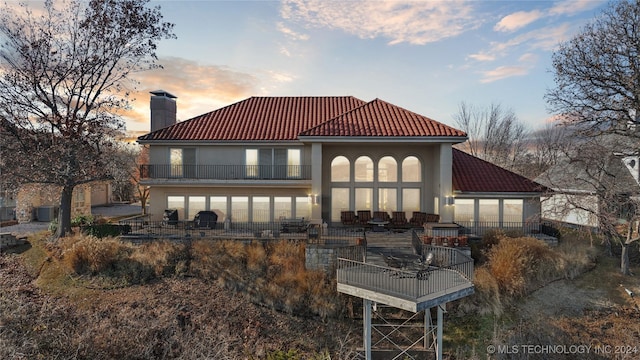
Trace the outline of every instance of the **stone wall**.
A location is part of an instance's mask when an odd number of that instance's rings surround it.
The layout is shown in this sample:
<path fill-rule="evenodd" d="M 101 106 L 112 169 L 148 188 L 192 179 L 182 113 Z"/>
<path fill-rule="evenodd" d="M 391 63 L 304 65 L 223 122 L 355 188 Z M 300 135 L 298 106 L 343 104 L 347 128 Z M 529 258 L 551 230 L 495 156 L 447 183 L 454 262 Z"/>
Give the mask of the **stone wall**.
<path fill-rule="evenodd" d="M 61 188 L 57 186 L 42 184 L 24 184 L 19 190 L 16 197 L 16 219 L 21 223 L 29 222 L 36 220 L 37 208 L 43 206 L 59 206 Z M 87 184 L 85 185 L 77 186 L 74 190 L 72 202 L 71 215 L 73 217 L 78 215 L 91 214 L 91 186 Z"/>

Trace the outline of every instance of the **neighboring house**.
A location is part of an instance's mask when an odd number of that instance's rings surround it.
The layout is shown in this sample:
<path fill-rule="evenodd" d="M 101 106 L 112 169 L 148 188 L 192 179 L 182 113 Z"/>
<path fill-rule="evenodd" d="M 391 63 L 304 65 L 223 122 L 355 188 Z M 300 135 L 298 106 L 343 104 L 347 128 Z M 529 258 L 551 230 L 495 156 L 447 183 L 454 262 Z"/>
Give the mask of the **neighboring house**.
<path fill-rule="evenodd" d="M 56 219 L 59 207 L 60 195 L 61 190 L 58 186 L 41 184 L 25 184 L 21 186 L 17 193 L 16 206 L 16 219 L 21 223 L 33 221 L 52 221 Z M 72 216 L 91 213 L 91 191 L 89 185 L 81 185 L 74 188 L 71 212 Z"/>
<path fill-rule="evenodd" d="M 596 228 L 600 225 L 598 217 L 603 207 L 615 205 L 615 196 L 638 196 L 640 192 L 640 165 L 638 156 L 619 156 L 614 154 L 603 157 L 588 169 L 584 162 L 564 160 L 535 179 L 539 183 L 543 184 L 553 191 L 542 197 L 542 218 L 569 224 Z M 598 188 L 604 188 L 606 193 L 602 195 L 598 195 Z"/>
<path fill-rule="evenodd" d="M 142 166 L 142 185 L 150 186 L 150 214 L 153 220 L 161 220 L 165 209 L 178 209 L 179 219 L 192 219 L 200 209 L 218 212 L 218 221 L 247 222 L 269 222 L 284 218 L 306 218 L 315 223 L 339 224 L 342 210 L 404 211 L 409 218 L 414 211 L 439 214 L 441 222 L 452 222 L 460 216 L 454 214 L 459 207 L 467 220 L 481 221 L 487 217 L 496 222 L 518 218 L 522 221 L 539 214 L 540 186 L 512 173 L 454 149 L 453 145 L 468 140 L 464 132 L 379 99 L 368 102 L 350 96 L 320 97 L 253 97 L 176 124 L 176 97 L 164 91 L 151 92 L 151 132 L 138 138 L 138 142 L 149 147 L 150 163 Z"/>

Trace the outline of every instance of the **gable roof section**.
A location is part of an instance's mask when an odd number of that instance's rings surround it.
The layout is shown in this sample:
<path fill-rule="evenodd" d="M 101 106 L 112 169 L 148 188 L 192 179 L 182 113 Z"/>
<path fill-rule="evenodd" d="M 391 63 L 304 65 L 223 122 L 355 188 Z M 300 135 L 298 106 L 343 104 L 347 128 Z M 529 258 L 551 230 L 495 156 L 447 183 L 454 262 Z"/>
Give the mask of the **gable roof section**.
<path fill-rule="evenodd" d="M 492 193 L 538 193 L 545 192 L 547 188 L 527 178 L 476 157 L 457 149 L 453 148 L 453 161 L 452 177 L 454 191 L 469 193 L 479 192 Z"/>
<path fill-rule="evenodd" d="M 466 133 L 426 117 L 379 99 L 376 99 L 361 106 L 307 130 L 301 133 L 300 136 L 323 137 L 341 136 L 348 137 L 419 137 L 432 136 L 437 137 L 441 136 L 448 137 L 466 137 Z"/>
<path fill-rule="evenodd" d="M 328 97 L 252 97 L 213 111 L 139 137 L 138 141 L 163 140 L 200 140 L 245 141 L 260 140 L 264 141 L 287 140 L 297 140 L 300 133 L 325 121 L 365 104 L 364 101 L 351 96 L 340 96 Z"/>

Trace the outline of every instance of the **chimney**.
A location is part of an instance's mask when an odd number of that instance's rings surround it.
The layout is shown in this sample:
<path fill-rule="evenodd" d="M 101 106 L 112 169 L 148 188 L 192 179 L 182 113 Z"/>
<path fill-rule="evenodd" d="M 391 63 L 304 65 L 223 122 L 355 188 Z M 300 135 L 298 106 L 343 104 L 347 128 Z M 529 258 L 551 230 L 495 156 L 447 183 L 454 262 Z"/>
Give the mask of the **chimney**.
<path fill-rule="evenodd" d="M 150 107 L 151 111 L 151 132 L 170 126 L 176 123 L 176 99 L 177 97 L 163 90 L 158 90 L 154 91 L 151 91 Z"/>

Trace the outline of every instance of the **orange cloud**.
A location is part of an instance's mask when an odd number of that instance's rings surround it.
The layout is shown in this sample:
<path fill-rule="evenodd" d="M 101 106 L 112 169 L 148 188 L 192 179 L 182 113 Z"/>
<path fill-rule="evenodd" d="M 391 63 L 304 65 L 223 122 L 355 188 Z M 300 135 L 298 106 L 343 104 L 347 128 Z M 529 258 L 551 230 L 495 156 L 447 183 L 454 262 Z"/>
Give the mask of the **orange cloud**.
<path fill-rule="evenodd" d="M 203 65 L 193 61 L 175 57 L 161 59 L 162 69 L 158 69 L 134 74 L 134 79 L 140 83 L 131 94 L 131 98 L 135 99 L 130 110 L 124 113 L 130 130 L 141 130 L 148 129 L 149 123 L 149 92 L 161 89 L 169 92 L 178 97 L 178 103 L 177 116 L 179 120 L 185 120 L 259 93 L 261 82 L 270 81 L 286 82 L 287 78 L 281 75 L 265 72 L 253 74 L 233 70 L 227 66 Z"/>
<path fill-rule="evenodd" d="M 495 31 L 507 32 L 514 31 L 527 25 L 537 20 L 543 16 L 542 12 L 538 10 L 534 10 L 532 11 L 521 11 L 513 13 L 502 18 L 494 27 Z"/>

